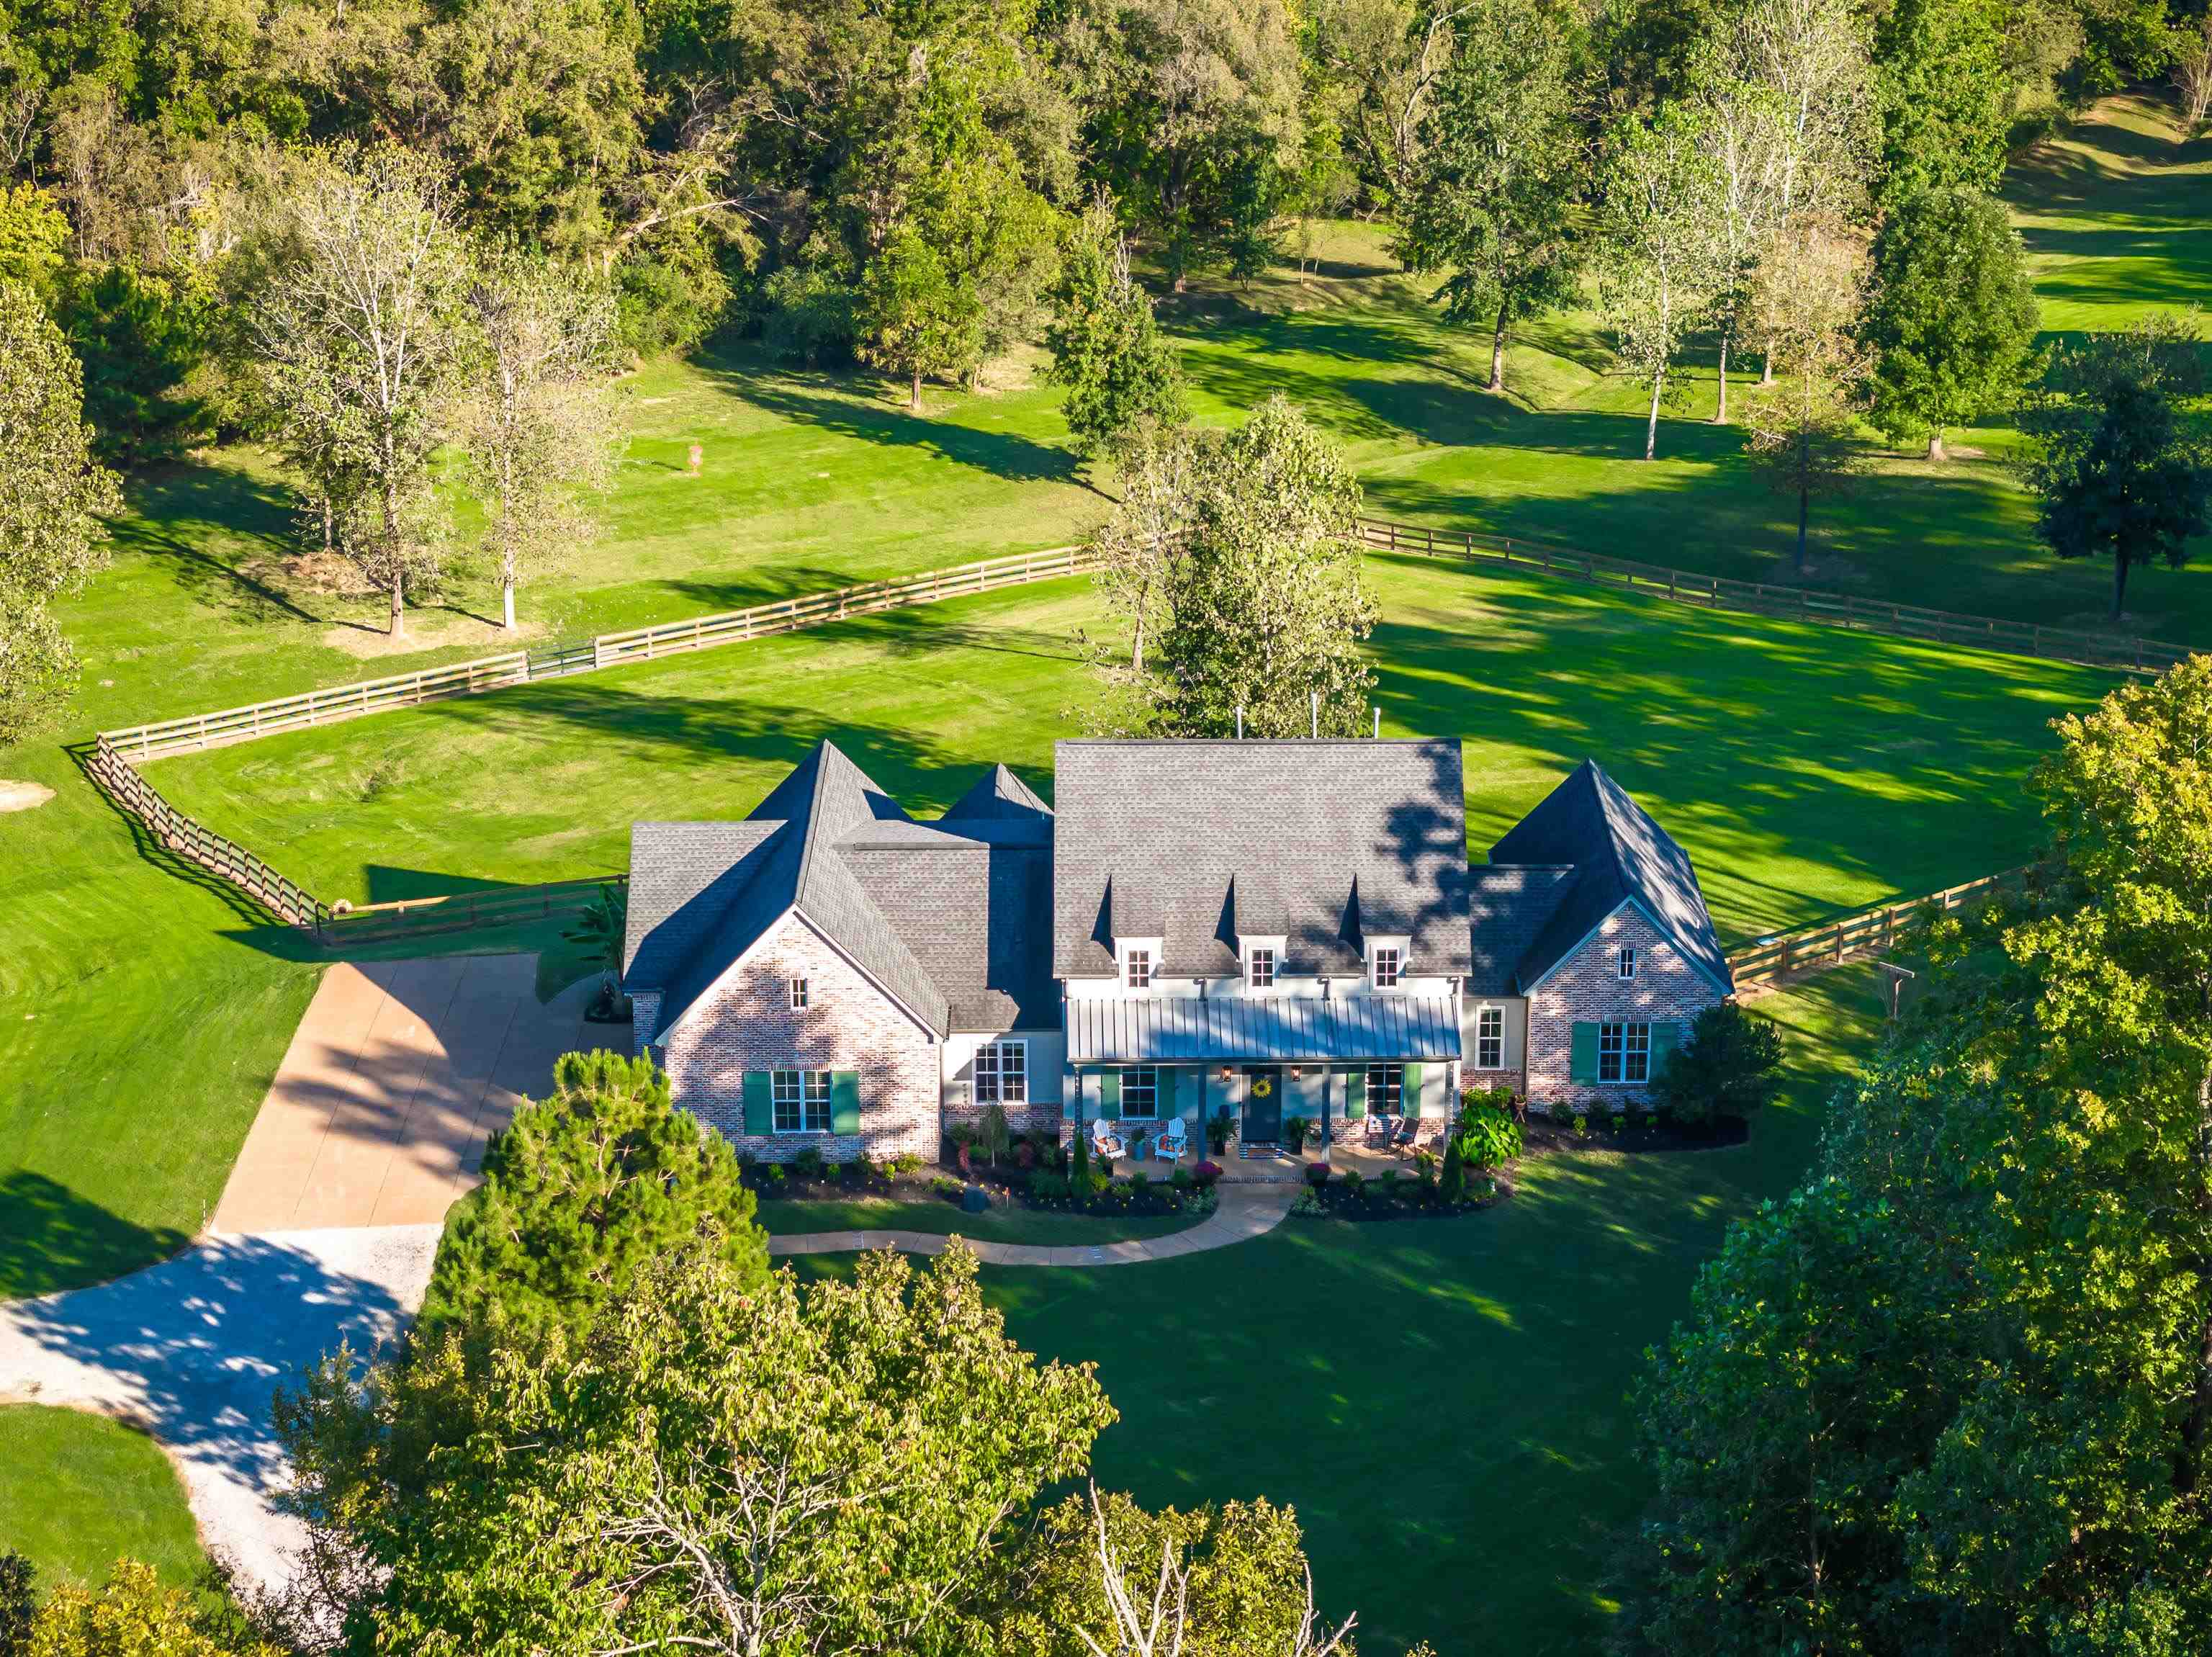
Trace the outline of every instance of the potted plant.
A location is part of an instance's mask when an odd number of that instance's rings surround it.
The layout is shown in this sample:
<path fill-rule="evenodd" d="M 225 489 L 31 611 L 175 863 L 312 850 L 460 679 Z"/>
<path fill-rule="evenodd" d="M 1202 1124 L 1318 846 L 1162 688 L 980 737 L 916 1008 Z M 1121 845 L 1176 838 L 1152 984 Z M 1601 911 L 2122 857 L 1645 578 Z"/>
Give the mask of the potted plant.
<path fill-rule="evenodd" d="M 1283 1119 L 1281 1131 L 1284 1142 L 1293 1156 L 1302 1154 L 1308 1138 L 1313 1136 L 1315 1124 L 1302 1115 L 1291 1115 Z"/>
<path fill-rule="evenodd" d="M 1235 1128 L 1235 1118 L 1225 1106 L 1216 1112 L 1207 1121 L 1206 1131 L 1210 1152 L 1216 1158 L 1225 1156 Z"/>

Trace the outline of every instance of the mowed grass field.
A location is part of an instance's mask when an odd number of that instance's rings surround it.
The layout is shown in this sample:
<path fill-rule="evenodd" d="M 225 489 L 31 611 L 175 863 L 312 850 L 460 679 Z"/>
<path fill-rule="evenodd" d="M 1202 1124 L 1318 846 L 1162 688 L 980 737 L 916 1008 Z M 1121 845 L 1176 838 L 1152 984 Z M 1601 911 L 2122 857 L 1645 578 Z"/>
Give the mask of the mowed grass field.
<path fill-rule="evenodd" d="M 1586 756 L 1598 758 L 1692 851 L 1723 935 L 1747 939 L 1887 898 L 1954 883 L 2025 859 L 2039 832 L 2021 785 L 2057 714 L 2090 705 L 2113 681 L 2101 673 L 1686 607 L 1414 557 L 1376 557 L 1370 565 L 1384 618 L 1373 639 L 1385 734 L 1459 736 L 1465 745 L 1471 844 L 1485 849 Z M 1081 734 L 1080 705 L 1091 688 L 1071 634 L 1103 618 L 1089 585 L 1079 579 L 854 620 L 829 628 L 156 761 L 145 773 L 176 805 L 261 851 L 315 890 L 359 903 L 625 869 L 633 820 L 742 816 L 817 740 L 831 738 L 919 815 L 948 806 L 990 762 L 1006 762 L 1049 794 L 1053 740 Z"/>

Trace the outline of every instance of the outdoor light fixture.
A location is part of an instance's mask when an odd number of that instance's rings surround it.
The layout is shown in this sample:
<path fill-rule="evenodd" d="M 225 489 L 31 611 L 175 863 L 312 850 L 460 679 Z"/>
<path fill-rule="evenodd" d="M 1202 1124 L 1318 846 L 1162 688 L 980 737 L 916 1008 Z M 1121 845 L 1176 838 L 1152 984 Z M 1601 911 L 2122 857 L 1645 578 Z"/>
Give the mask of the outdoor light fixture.
<path fill-rule="evenodd" d="M 1219 1079 L 1224 1081 L 1231 1080 L 1234 1073 L 1231 1066 L 1224 1064 L 1220 1068 Z"/>
<path fill-rule="evenodd" d="M 1301 1067 L 1294 1066 L 1290 1067 L 1288 1074 L 1291 1079 L 1298 1079 L 1302 1074 Z"/>

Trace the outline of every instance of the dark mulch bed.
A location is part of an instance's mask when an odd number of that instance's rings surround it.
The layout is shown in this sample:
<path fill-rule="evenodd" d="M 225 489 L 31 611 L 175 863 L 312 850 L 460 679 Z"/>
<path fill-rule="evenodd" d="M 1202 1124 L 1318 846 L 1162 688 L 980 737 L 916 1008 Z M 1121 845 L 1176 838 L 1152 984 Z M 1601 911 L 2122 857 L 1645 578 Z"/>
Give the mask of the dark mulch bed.
<path fill-rule="evenodd" d="M 1360 1222 L 1402 1219 L 1455 1217 L 1482 1211 L 1512 1194 L 1510 1180 L 1502 1173 L 1470 1173 L 1468 1178 L 1468 1196 L 1457 1204 L 1446 1203 L 1436 1187 L 1409 1177 L 1391 1183 L 1381 1179 L 1363 1179 L 1357 1191 L 1348 1180 L 1338 1176 L 1318 1188 L 1308 1182 L 1291 1211 L 1303 1217 Z"/>
<path fill-rule="evenodd" d="M 763 1201 L 880 1198 L 911 1202 L 942 1201 L 957 1206 L 964 1185 L 973 1184 L 989 1191 L 994 1205 L 1013 1205 L 1040 1211 L 1130 1217 L 1166 1216 L 1210 1212 L 1215 1203 L 1212 1195 L 1196 1187 L 1178 1190 L 1164 1180 L 1148 1179 L 1141 1188 L 1127 1179 L 1115 1179 L 1103 1190 L 1080 1199 L 1067 1194 L 1066 1173 L 1048 1169 L 980 1166 L 963 1176 L 955 1167 L 896 1174 L 878 1165 L 826 1165 L 817 1175 L 798 1172 L 790 1165 L 760 1164 L 744 1170 L 744 1183 Z M 769 1171 L 781 1166 L 781 1176 Z"/>
<path fill-rule="evenodd" d="M 1533 1114 L 1524 1128 L 1525 1154 L 1545 1155 L 1599 1149 L 1626 1152 L 1704 1150 L 1739 1146 L 1747 1142 L 1750 1126 L 1742 1118 L 1725 1118 L 1709 1124 L 1681 1125 L 1664 1118 L 1648 1125 L 1616 1126 L 1620 1118 L 1589 1118 L 1587 1132 L 1577 1136 L 1571 1124 L 1562 1124 Z"/>

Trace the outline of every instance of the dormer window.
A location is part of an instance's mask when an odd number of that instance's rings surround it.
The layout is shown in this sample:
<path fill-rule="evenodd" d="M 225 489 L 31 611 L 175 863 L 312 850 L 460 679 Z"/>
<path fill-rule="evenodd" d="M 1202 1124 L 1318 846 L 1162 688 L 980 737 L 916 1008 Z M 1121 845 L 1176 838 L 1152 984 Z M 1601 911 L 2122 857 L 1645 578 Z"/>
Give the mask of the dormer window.
<path fill-rule="evenodd" d="M 1131 948 L 1125 953 L 1123 980 L 1125 987 L 1133 990 L 1142 990 L 1149 987 L 1152 978 L 1153 963 L 1152 953 L 1146 948 Z"/>
<path fill-rule="evenodd" d="M 1404 958 L 1402 950 L 1394 947 L 1376 947 L 1372 953 L 1372 981 L 1376 988 L 1383 989 L 1397 987 L 1402 976 Z"/>
<path fill-rule="evenodd" d="M 1254 947 L 1248 951 L 1246 959 L 1246 977 L 1248 986 L 1254 989 L 1267 989 L 1274 986 L 1277 967 L 1277 954 L 1273 947 Z"/>

